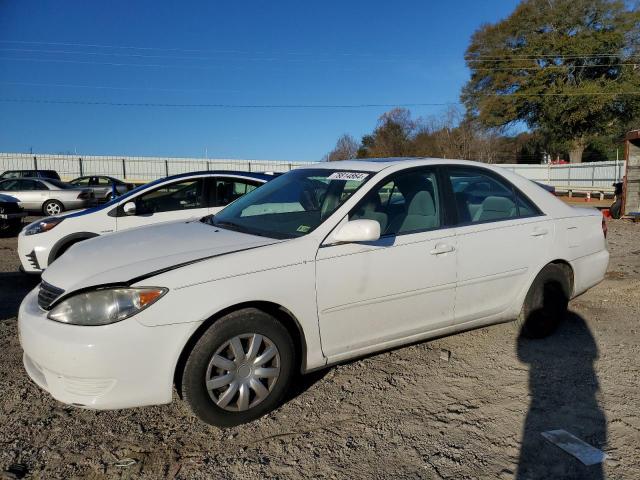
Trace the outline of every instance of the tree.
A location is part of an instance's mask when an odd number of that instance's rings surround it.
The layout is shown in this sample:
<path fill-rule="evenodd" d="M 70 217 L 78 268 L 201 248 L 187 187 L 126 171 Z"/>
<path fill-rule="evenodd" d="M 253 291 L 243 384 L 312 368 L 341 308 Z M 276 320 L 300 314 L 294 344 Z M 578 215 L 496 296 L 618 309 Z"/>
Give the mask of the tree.
<path fill-rule="evenodd" d="M 385 113 L 379 117 L 376 128 L 372 134 L 363 136 L 361 147 L 358 151 L 358 157 L 362 158 L 385 157 L 398 157 L 411 155 L 411 141 L 416 126 L 415 122 L 411 119 L 411 114 L 409 110 L 404 108 L 396 108 Z"/>
<path fill-rule="evenodd" d="M 467 64 L 471 71 L 471 78 L 463 90 L 462 99 L 467 108 L 468 115 L 488 127 L 503 127 L 523 122 L 533 129 L 539 129 L 555 144 L 565 144 L 572 162 L 579 162 L 586 147 L 595 137 L 606 135 L 621 135 L 626 124 L 640 117 L 640 72 L 638 61 L 640 38 L 640 11 L 632 7 L 627 9 L 623 0 L 524 0 L 508 18 L 492 25 L 485 25 L 475 32 L 466 53 Z"/>
<path fill-rule="evenodd" d="M 323 159 L 325 161 L 337 161 L 355 158 L 358 151 L 359 145 L 355 139 L 350 135 L 344 134 L 339 137 L 333 150 L 326 155 Z"/>

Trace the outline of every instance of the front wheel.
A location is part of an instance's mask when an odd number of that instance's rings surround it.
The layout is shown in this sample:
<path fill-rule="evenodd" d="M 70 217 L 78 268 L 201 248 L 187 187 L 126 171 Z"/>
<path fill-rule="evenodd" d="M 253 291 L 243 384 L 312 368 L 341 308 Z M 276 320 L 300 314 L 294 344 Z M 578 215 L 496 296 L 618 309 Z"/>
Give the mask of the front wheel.
<path fill-rule="evenodd" d="M 196 343 L 185 364 L 182 380 L 183 395 L 196 416 L 207 423 L 221 427 L 230 427 L 249 422 L 262 416 L 277 407 L 288 389 L 295 365 L 295 351 L 292 339 L 286 328 L 277 319 L 266 313 L 253 308 L 247 308 L 226 315 L 210 326 Z"/>
<path fill-rule="evenodd" d="M 62 203 L 56 200 L 48 200 L 43 205 L 43 212 L 45 215 L 52 216 L 58 215 L 64 211 L 64 207 Z"/>

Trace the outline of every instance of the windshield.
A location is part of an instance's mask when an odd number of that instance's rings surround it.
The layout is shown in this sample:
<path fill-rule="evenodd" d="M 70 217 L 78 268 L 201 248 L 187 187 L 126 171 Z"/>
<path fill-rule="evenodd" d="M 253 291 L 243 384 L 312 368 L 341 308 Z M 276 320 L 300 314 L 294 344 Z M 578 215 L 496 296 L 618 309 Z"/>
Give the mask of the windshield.
<path fill-rule="evenodd" d="M 323 169 L 302 169 L 292 171 L 273 180 L 237 200 L 213 217 L 208 217 L 202 220 L 214 226 L 251 234 L 281 239 L 303 236 L 313 231 L 369 179 L 371 173 Z"/>

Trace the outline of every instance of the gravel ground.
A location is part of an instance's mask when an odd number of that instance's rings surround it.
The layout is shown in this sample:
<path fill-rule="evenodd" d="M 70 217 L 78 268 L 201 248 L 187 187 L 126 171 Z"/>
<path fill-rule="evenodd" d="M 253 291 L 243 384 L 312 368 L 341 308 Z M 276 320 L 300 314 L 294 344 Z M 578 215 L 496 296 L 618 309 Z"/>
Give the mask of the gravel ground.
<path fill-rule="evenodd" d="M 109 412 L 84 411 L 58 403 L 29 381 L 22 367 L 15 317 L 20 300 L 38 280 L 17 274 L 16 238 L 0 238 L 0 470 L 38 478 L 298 478 L 311 476 L 321 478 L 640 478 L 640 385 L 638 321 L 640 317 L 640 225 L 611 220 L 608 240 L 612 257 L 606 281 L 571 303 L 571 315 L 551 338 L 522 342 L 512 324 L 504 324 L 399 349 L 336 367 L 300 380 L 287 403 L 269 416 L 246 426 L 222 430 L 199 423 L 177 397 L 171 405 Z M 564 429 L 608 453 L 605 464 L 587 467 L 540 437 L 541 430 Z"/>

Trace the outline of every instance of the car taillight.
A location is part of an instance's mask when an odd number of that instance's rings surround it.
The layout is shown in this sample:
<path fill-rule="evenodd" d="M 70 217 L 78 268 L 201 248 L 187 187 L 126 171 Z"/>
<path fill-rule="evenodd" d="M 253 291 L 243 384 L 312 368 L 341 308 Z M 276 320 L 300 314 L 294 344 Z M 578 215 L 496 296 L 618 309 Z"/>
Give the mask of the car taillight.
<path fill-rule="evenodd" d="M 606 218 L 603 213 L 602 220 L 602 228 L 603 234 L 605 238 L 607 237 L 608 229 Z"/>

